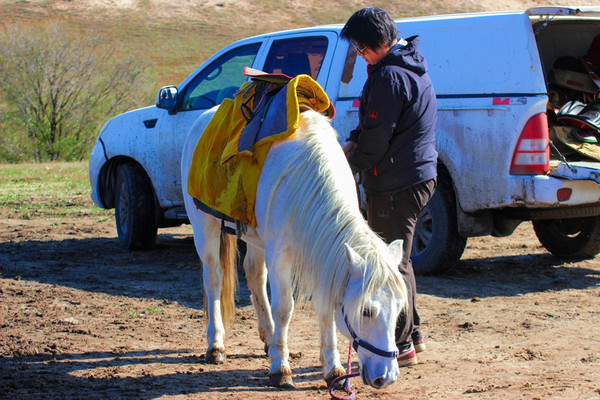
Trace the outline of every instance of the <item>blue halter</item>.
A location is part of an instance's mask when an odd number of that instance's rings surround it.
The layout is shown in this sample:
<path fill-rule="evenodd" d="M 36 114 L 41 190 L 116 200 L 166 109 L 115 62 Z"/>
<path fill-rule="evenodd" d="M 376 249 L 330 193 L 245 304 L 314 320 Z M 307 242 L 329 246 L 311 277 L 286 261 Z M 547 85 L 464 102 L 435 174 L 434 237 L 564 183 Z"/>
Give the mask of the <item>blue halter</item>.
<path fill-rule="evenodd" d="M 397 358 L 399 354 L 399 350 L 390 351 L 382 350 L 359 338 L 351 327 L 349 323 L 346 314 L 342 305 L 342 313 L 344 317 L 344 321 L 353 339 L 352 346 L 356 352 L 360 346 L 361 347 L 377 355 L 388 358 Z"/>

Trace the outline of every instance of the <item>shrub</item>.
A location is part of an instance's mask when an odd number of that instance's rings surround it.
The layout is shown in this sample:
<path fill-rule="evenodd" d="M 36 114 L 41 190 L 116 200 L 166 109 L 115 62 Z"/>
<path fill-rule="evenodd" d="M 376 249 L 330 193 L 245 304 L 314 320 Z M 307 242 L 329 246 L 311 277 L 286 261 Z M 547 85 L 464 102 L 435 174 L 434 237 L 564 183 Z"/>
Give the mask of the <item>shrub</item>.
<path fill-rule="evenodd" d="M 89 32 L 83 35 L 74 33 L 57 23 L 49 23 L 41 26 L 8 25 L 0 35 L 0 93 L 4 104 L 0 104 L 0 160 L 9 162 L 28 161 L 82 160 L 88 156 L 101 126 L 110 116 L 121 113 L 138 105 L 138 101 L 148 98 L 148 89 L 144 87 L 146 80 L 146 65 L 130 55 L 104 45 L 99 36 Z"/>

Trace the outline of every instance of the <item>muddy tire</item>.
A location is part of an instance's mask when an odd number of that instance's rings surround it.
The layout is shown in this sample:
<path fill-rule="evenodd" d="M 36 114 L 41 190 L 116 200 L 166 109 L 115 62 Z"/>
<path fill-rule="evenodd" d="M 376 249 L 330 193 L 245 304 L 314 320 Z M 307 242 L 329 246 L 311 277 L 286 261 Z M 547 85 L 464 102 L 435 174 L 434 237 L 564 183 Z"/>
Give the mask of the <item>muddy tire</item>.
<path fill-rule="evenodd" d="M 563 257 L 584 258 L 590 258 L 600 253 L 600 215 L 595 217 L 575 218 L 547 220 L 538 220 L 532 222 L 535 233 L 542 246 L 550 252 L 555 255 Z"/>
<path fill-rule="evenodd" d="M 119 244 L 129 250 L 152 248 L 157 236 L 157 227 L 155 215 L 155 205 L 153 188 L 148 177 L 141 167 L 133 163 L 126 163 L 120 167 L 117 180 L 117 186 L 115 192 L 115 216 Z"/>
<path fill-rule="evenodd" d="M 462 255 L 466 246 L 467 238 L 460 236 L 458 230 L 455 198 L 449 174 L 440 171 L 437 188 L 429 202 L 419 215 L 412 244 L 411 257 L 414 273 L 418 275 L 439 274 L 447 271 L 454 267 Z"/>

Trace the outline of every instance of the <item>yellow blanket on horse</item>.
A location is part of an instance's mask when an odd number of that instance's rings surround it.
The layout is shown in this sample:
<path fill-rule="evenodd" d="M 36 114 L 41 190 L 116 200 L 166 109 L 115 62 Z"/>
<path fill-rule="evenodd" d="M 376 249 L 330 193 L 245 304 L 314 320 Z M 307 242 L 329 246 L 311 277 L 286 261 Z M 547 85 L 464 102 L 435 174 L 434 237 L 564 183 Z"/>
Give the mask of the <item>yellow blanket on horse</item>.
<path fill-rule="evenodd" d="M 189 172 L 187 185 L 189 194 L 203 204 L 235 220 L 256 226 L 254 210 L 258 182 L 265 159 L 272 143 L 289 137 L 294 134 L 297 128 L 300 114 L 303 109 L 310 108 L 319 112 L 327 112 L 332 110 L 331 103 L 322 87 L 308 75 L 299 75 L 294 78 L 276 95 L 269 97 L 270 106 L 258 110 L 258 116 L 247 123 L 247 110 L 254 110 L 261 99 L 255 96 L 256 82 L 252 81 L 245 83 L 239 90 L 234 99 L 225 99 L 208 124 L 196 146 Z"/>

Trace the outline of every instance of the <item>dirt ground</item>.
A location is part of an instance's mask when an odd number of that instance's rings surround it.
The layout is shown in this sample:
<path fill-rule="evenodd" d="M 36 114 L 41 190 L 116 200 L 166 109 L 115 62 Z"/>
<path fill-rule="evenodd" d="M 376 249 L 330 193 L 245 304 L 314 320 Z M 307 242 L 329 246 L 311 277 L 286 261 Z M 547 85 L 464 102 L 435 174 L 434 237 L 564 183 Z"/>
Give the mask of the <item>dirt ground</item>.
<path fill-rule="evenodd" d="M 242 275 L 238 291 L 238 312 L 233 330 L 228 337 L 228 362 L 222 366 L 205 364 L 205 318 L 202 305 L 201 268 L 194 249 L 189 225 L 160 231 L 156 250 L 130 253 L 118 247 L 113 221 L 86 216 L 72 220 L 32 219 L 0 219 L 0 399 L 110 399 L 114 398 L 241 399 L 330 399 L 320 372 L 315 321 L 309 307 L 297 308 L 290 331 L 291 362 L 297 387 L 294 391 L 267 387 L 268 362 L 257 334 L 254 314 Z M 401 370 L 398 382 L 380 391 L 364 386 L 358 378 L 350 381 L 358 399 L 600 399 L 600 258 L 569 263 L 551 256 L 539 245 L 529 224 L 523 224 L 512 237 L 497 239 L 489 237 L 471 239 L 461 262 L 450 274 L 434 277 L 420 277 L 418 302 L 428 349 L 419 355 L 419 365 Z M 340 336 L 340 351 L 346 358 L 348 341 Z M 353 355 L 354 369 L 358 359 Z"/>

